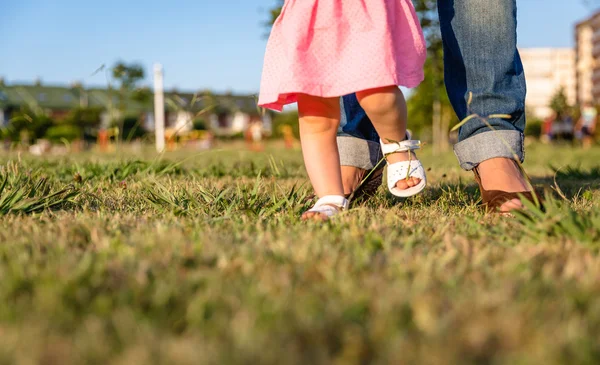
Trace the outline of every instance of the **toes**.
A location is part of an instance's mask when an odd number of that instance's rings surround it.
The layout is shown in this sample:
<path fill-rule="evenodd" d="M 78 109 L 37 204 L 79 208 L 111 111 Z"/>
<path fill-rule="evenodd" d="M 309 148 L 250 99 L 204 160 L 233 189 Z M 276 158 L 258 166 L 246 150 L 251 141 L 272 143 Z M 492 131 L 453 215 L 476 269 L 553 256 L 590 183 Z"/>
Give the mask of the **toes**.
<path fill-rule="evenodd" d="M 418 185 L 421 181 L 421 180 L 417 178 L 411 177 L 411 178 L 403 180 L 401 180 L 396 183 L 396 187 L 401 190 L 404 190 Z"/>
<path fill-rule="evenodd" d="M 399 180 L 396 184 L 396 188 L 401 189 L 399 190 L 404 190 L 409 188 L 410 186 L 408 184 L 408 180 Z"/>
<path fill-rule="evenodd" d="M 417 186 L 420 182 L 421 180 L 417 178 L 411 177 L 407 182 L 410 187 L 412 187 Z"/>
<path fill-rule="evenodd" d="M 312 218 L 314 214 L 315 213 L 310 212 L 306 212 L 302 214 L 301 219 L 303 221 L 305 221 Z"/>
<path fill-rule="evenodd" d="M 503 213 L 508 213 L 514 210 L 518 210 L 523 209 L 524 206 L 523 206 L 522 202 L 518 199 L 513 199 L 506 202 L 500 206 L 499 210 Z"/>
<path fill-rule="evenodd" d="M 301 220 L 304 221 L 312 220 L 317 221 L 327 221 L 328 219 L 329 218 L 325 215 L 317 212 L 306 212 L 302 214 Z"/>
<path fill-rule="evenodd" d="M 305 212 L 304 214 L 303 212 L 301 219 L 304 221 L 312 219 L 315 215 L 315 213 L 313 212 Z"/>

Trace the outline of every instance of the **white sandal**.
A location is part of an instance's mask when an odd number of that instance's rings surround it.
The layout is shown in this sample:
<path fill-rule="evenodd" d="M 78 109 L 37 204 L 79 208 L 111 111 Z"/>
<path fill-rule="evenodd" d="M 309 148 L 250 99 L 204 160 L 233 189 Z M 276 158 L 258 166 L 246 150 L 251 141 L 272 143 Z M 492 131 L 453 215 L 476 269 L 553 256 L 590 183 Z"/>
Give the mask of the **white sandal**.
<path fill-rule="evenodd" d="M 349 201 L 343 196 L 333 195 L 327 195 L 329 196 L 324 196 L 317 201 L 313 207 L 306 212 L 310 212 L 317 213 L 326 217 L 326 218 L 330 218 L 336 215 L 342 211 L 347 210 L 349 205 Z"/>
<path fill-rule="evenodd" d="M 411 157 L 408 161 L 404 161 L 391 164 L 388 163 L 387 170 L 387 178 L 388 188 L 391 193 L 398 197 L 410 197 L 419 193 L 425 189 L 427 183 L 425 171 L 420 161 Z M 411 140 L 409 136 L 406 140 L 400 142 L 386 143 L 380 140 L 383 155 L 386 157 L 391 154 L 401 152 L 409 152 L 409 156 L 412 156 L 411 151 L 420 149 L 421 143 L 419 140 Z M 405 180 L 410 177 L 417 178 L 421 180 L 416 186 L 405 189 L 399 189 L 395 186 L 400 180 Z"/>

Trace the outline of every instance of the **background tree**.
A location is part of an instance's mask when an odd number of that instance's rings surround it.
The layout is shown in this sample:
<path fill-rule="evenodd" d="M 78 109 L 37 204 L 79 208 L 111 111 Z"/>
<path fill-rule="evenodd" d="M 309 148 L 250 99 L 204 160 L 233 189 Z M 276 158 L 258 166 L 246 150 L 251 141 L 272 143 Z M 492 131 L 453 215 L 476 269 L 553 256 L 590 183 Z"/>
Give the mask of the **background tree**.
<path fill-rule="evenodd" d="M 145 73 L 143 67 L 140 65 L 135 63 L 129 64 L 119 61 L 112 69 L 112 76 L 118 85 L 118 108 L 119 114 L 116 118 L 119 129 L 119 133 L 121 140 L 124 138 L 124 123 L 126 118 L 127 104 L 130 99 L 134 101 L 135 90 L 137 86 L 145 77 Z M 145 97 L 143 93 L 137 95 L 142 99 Z"/>
<path fill-rule="evenodd" d="M 6 127 L 3 132 L 3 138 L 9 138 L 14 141 L 19 141 L 27 143 L 33 143 L 39 138 L 43 138 L 48 130 L 55 122 L 48 116 L 47 111 L 42 108 L 36 99 L 24 89 L 18 88 L 17 92 L 21 98 L 25 101 L 25 105 L 16 110 L 11 113 L 11 117 Z"/>
<path fill-rule="evenodd" d="M 569 105 L 567 97 L 565 93 L 564 87 L 560 87 L 556 92 L 551 99 L 549 107 L 555 112 L 559 115 L 562 115 L 569 112 L 571 106 Z"/>
<path fill-rule="evenodd" d="M 4 130 L 2 137 L 8 138 L 14 141 L 19 141 L 29 143 L 34 143 L 37 139 L 45 137 L 46 133 L 55 123 L 49 116 L 44 113 L 39 113 L 28 107 L 22 107 L 17 111 L 13 112 L 12 116 Z"/>
<path fill-rule="evenodd" d="M 78 133 L 80 139 L 86 140 L 95 140 L 96 134 L 101 121 L 101 115 L 104 110 L 100 107 L 79 107 L 72 110 L 62 124 L 69 125 L 73 127 Z"/>
<path fill-rule="evenodd" d="M 275 5 L 269 10 L 269 19 L 266 24 L 270 29 L 270 27 L 275 21 L 279 16 L 281 14 L 281 10 L 284 3 L 284 0 L 277 0 Z"/>
<path fill-rule="evenodd" d="M 137 88 L 131 92 L 131 99 L 143 105 L 150 105 L 151 103 L 153 94 L 149 87 L 140 87 L 138 88 Z"/>

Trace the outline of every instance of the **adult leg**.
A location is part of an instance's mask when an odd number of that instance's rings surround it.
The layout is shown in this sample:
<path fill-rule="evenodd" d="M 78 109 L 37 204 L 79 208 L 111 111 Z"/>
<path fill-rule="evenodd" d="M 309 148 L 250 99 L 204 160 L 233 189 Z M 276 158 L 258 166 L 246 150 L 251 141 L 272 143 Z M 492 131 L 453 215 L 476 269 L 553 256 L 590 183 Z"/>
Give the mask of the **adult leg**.
<path fill-rule="evenodd" d="M 383 157 L 377 133 L 365 111 L 361 106 L 355 94 L 340 98 L 341 120 L 337 136 L 337 142 L 339 150 L 343 186 L 345 195 L 355 192 L 365 177 L 369 175 L 368 181 L 361 187 L 361 191 L 367 196 L 373 194 L 381 184 L 382 176 L 382 168 L 372 171 Z M 383 167 L 384 163 L 378 166 Z"/>
<path fill-rule="evenodd" d="M 459 141 L 453 148 L 462 168 L 466 170 L 478 169 L 484 189 L 511 192 L 521 192 L 530 190 L 525 177 L 514 161 L 515 156 L 522 162 L 524 158 L 523 133 L 525 126 L 525 101 L 526 89 L 524 72 L 516 46 L 516 0 L 437 0 L 444 48 L 445 82 L 450 100 L 460 120 L 475 113 L 479 116 L 470 120 L 459 130 Z M 502 204 L 501 211 L 508 211 L 522 206 L 517 198 Z M 494 114 L 507 114 L 511 118 L 487 118 Z"/>

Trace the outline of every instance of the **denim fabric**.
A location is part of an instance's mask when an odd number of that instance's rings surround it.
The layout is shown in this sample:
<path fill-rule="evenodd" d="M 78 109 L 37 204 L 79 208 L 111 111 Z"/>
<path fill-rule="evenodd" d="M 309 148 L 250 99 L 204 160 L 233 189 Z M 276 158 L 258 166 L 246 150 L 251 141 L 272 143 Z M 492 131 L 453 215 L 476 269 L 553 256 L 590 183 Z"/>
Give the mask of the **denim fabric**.
<path fill-rule="evenodd" d="M 370 120 L 360 105 L 354 93 L 353 94 L 340 98 L 341 114 L 340 126 L 338 132 L 338 136 L 350 136 L 371 141 L 378 143 L 379 139 L 378 135 L 373 126 Z"/>
<path fill-rule="evenodd" d="M 488 159 L 501 157 L 506 158 L 517 158 L 523 161 L 524 151 L 523 134 L 515 130 L 498 130 L 481 133 L 478 133 L 461 142 L 457 143 L 454 147 L 454 151 L 459 161 L 461 167 L 466 170 L 471 170 L 477 167 L 479 163 Z"/>
<path fill-rule="evenodd" d="M 524 158 L 522 142 L 525 125 L 525 101 L 526 87 L 522 64 L 516 46 L 516 0 L 437 0 L 444 48 L 445 79 L 446 87 L 451 102 L 459 119 L 463 119 L 472 114 L 478 114 L 482 118 L 473 118 L 459 130 L 459 142 L 455 147 L 455 152 L 463 169 L 471 169 L 487 159 L 517 155 L 520 160 Z M 377 134 L 365 113 L 356 100 L 356 96 L 346 96 L 342 98 L 344 113 L 342 118 L 345 123 L 340 129 L 340 134 L 374 141 L 378 140 Z M 506 114 L 512 116 L 506 119 L 485 118 L 493 114 Z M 491 127 L 496 130 L 513 132 L 499 134 L 492 131 Z M 472 138 L 483 133 L 486 137 Z M 472 92 L 471 103 L 467 103 Z"/>

